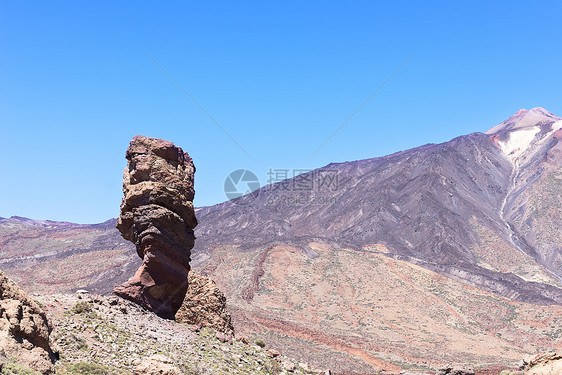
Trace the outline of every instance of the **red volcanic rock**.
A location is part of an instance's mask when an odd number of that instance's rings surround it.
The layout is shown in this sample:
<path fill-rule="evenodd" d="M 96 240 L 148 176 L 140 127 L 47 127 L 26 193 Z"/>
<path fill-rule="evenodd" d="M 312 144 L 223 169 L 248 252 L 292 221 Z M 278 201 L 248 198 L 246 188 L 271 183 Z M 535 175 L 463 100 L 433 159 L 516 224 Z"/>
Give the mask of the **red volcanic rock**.
<path fill-rule="evenodd" d="M 193 208 L 194 191 L 193 187 L 195 167 L 189 155 L 180 148 L 167 141 L 143 136 L 134 136 L 126 153 L 127 166 L 124 172 L 123 183 L 124 196 L 117 226 L 123 237 L 136 245 L 137 252 L 143 261 L 141 266 L 130 280 L 114 289 L 115 294 L 140 304 L 164 318 L 172 319 L 181 305 L 187 290 L 190 254 L 195 238 L 192 230 L 197 224 Z"/>
<path fill-rule="evenodd" d="M 266 355 L 269 357 L 274 358 L 279 356 L 280 355 L 279 351 L 278 351 L 274 349 L 269 349 L 266 351 Z"/>
<path fill-rule="evenodd" d="M 499 135 L 497 134 L 492 134 L 494 135 L 490 135 L 489 138 L 496 147 L 500 148 L 499 140 L 500 142 Z"/>
<path fill-rule="evenodd" d="M 249 345 L 249 341 L 247 337 L 245 336 L 241 336 L 237 337 L 238 341 L 242 343 L 247 345 L 248 343 Z"/>

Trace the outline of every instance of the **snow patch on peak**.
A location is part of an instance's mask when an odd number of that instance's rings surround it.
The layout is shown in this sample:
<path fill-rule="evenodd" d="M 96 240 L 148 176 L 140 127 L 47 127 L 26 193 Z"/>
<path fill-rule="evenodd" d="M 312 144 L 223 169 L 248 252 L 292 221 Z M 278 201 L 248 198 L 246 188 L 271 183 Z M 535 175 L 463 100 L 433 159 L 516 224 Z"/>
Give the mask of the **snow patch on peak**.
<path fill-rule="evenodd" d="M 500 146 L 503 153 L 513 162 L 527 150 L 537 135 L 541 131 L 539 126 L 534 127 L 521 129 L 521 130 L 514 131 L 509 134 L 509 138 L 505 141 L 500 141 L 498 142 Z"/>
<path fill-rule="evenodd" d="M 559 119 L 552 123 L 549 130 L 545 132 L 542 131 L 540 123 L 538 123 L 533 126 L 514 128 L 508 131 L 504 137 L 508 138 L 505 140 L 498 140 L 497 143 L 502 151 L 511 162 L 516 166 L 522 165 L 526 160 L 530 160 L 545 144 L 546 146 L 548 140 L 552 139 L 554 133 L 562 129 L 562 119 Z"/>

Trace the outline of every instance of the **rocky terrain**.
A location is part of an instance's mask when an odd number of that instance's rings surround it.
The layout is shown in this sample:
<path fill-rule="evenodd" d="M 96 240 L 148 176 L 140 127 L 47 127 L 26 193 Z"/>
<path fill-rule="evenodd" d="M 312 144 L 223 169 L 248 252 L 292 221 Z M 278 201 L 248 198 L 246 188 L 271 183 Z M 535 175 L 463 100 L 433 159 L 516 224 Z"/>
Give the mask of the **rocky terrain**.
<path fill-rule="evenodd" d="M 214 330 L 163 319 L 133 303 L 114 296 L 103 296 L 78 293 L 77 294 L 43 295 L 34 296 L 41 304 L 53 322 L 52 342 L 60 351 L 60 359 L 56 364 L 57 374 L 166 374 L 170 375 L 219 374 L 321 374 L 325 373 L 306 364 L 297 362 L 270 350 L 266 342 L 264 348 L 253 343 L 244 343 L 229 335 L 222 335 Z M 79 372 L 80 368 L 91 368 L 90 372 Z"/>
<path fill-rule="evenodd" d="M 534 375 L 543 375 L 562 374 L 562 354 L 555 352 L 539 354 L 526 360 L 524 360 L 518 371 L 506 371 L 504 375 L 515 375 L 519 374 Z"/>
<path fill-rule="evenodd" d="M 326 371 L 315 369 L 305 363 L 299 363 L 270 348 L 262 339 L 251 345 L 244 337 L 239 339 L 214 330 L 163 319 L 136 304 L 115 296 L 99 296 L 80 291 L 75 294 L 35 295 L 30 299 L 10 280 L 0 274 L 1 307 L 0 374 L 27 375 L 55 374 L 64 375 L 141 375 L 250 374 L 324 374 Z M 14 311 L 16 304 L 24 314 L 18 318 Z"/>
<path fill-rule="evenodd" d="M 188 273 L 190 269 L 190 253 L 195 241 L 193 229 L 197 224 L 193 207 L 195 166 L 189 155 L 180 148 L 167 141 L 143 136 L 134 136 L 126 152 L 127 164 L 123 178 L 123 188 L 124 196 L 121 206 L 121 213 L 118 219 L 117 226 L 123 237 L 136 245 L 137 253 L 142 260 L 142 264 L 133 277 L 125 283 L 114 288 L 114 293 L 148 308 L 164 318 L 173 319 L 183 302 L 188 285 Z"/>
<path fill-rule="evenodd" d="M 3 276 L 0 286 L 3 316 L 2 355 L 0 359 L 0 373 L 20 375 L 58 374 L 63 375 L 125 374 L 144 375 L 240 374 L 290 375 L 319 374 L 327 375 L 339 374 L 330 370 L 314 368 L 310 365 L 284 356 L 260 338 L 251 345 L 245 336 L 227 334 L 211 329 L 164 319 L 134 303 L 115 296 L 92 295 L 84 290 L 73 294 L 33 295 L 33 301 L 10 280 Z M 497 367 L 477 370 L 455 366 L 445 366 L 436 372 L 400 371 L 400 375 L 426 375 L 430 374 L 479 375 L 547 375 L 558 374 L 562 361 L 562 355 L 553 352 L 534 356 L 522 361 L 519 369 Z M 15 303 L 23 307 L 23 316 L 15 321 L 11 306 Z M 383 371 L 382 374 L 398 374 L 397 372 Z M 204 278 L 193 282 L 204 283 Z"/>
<path fill-rule="evenodd" d="M 561 229 L 562 151 L 560 118 L 542 109 L 523 110 L 487 132 L 463 136 L 442 144 L 425 146 L 380 158 L 335 164 L 263 188 L 244 204 L 231 201 L 198 210 L 197 241 L 192 251 L 192 268 L 215 281 L 226 297 L 236 334 L 261 340 L 293 358 L 346 373 L 411 372 L 431 372 L 449 363 L 498 372 L 503 368 L 517 368 L 521 358 L 543 351 L 562 349 Z M 27 290 L 40 292 L 71 291 L 81 288 L 107 294 L 115 284 L 123 282 L 139 264 L 132 246 L 121 239 L 111 222 L 90 226 L 12 218 L 0 220 L 0 266 Z"/>

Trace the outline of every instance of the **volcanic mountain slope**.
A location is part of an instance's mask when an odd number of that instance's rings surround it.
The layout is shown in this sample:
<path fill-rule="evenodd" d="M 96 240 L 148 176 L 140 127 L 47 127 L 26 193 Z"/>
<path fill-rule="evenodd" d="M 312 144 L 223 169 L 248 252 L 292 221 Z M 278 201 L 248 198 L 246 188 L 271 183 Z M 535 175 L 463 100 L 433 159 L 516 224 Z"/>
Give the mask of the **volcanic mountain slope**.
<path fill-rule="evenodd" d="M 447 143 L 425 146 L 380 158 L 335 164 L 261 189 L 257 198 L 245 205 L 230 201 L 198 211 L 201 224 L 196 233 L 198 240 L 194 251 L 196 264 L 203 264 L 217 245 L 239 246 L 241 251 L 256 250 L 279 244 L 293 245 L 305 253 L 309 242 L 318 241 L 337 247 L 346 247 L 359 251 L 366 251 L 374 247 L 384 247 L 390 257 L 409 261 L 483 289 L 517 300 L 542 304 L 562 304 L 561 273 L 561 210 L 562 164 L 561 119 L 540 108 L 529 111 L 523 110 L 485 134 L 477 133 L 459 137 Z M 330 175 L 337 180 L 337 184 L 321 184 Z M 316 183 L 307 190 L 301 188 L 308 183 Z"/>
<path fill-rule="evenodd" d="M 512 165 L 509 190 L 500 207 L 500 214 L 505 223 L 510 242 L 527 253 L 539 258 L 547 269 L 559 278 L 562 273 L 562 254 L 561 250 L 562 238 L 562 144 L 562 120 L 543 109 L 539 108 L 528 112 L 522 110 L 510 119 L 487 132 L 487 134 L 493 134 L 493 138 L 507 156 Z"/>
<path fill-rule="evenodd" d="M 562 308 L 556 305 L 542 306 L 518 302 L 467 285 L 417 265 L 388 257 L 385 253 L 358 251 L 347 248 L 337 248 L 317 242 L 310 242 L 307 250 L 315 255 L 309 256 L 295 246 L 277 245 L 258 252 L 251 251 L 240 253 L 230 247 L 216 247 L 212 258 L 201 271 L 212 275 L 226 295 L 237 332 L 253 338 L 262 338 L 290 356 L 319 365 L 324 364 L 336 370 L 347 373 L 373 374 L 383 369 L 392 372 L 410 368 L 425 370 L 438 368 L 447 363 L 484 367 L 500 365 L 515 366 L 522 357 L 542 349 L 559 348 L 562 343 Z"/>
<path fill-rule="evenodd" d="M 327 352 L 336 369 L 365 371 L 409 364 L 435 366 L 441 361 L 461 361 L 467 363 L 508 363 L 523 353 L 559 345 L 562 292 L 560 288 L 562 162 L 561 119 L 540 108 L 523 110 L 485 134 L 476 132 L 442 144 L 425 146 L 380 158 L 334 164 L 260 190 L 254 200 L 246 198 L 200 209 L 193 265 L 218 282 L 232 305 L 234 322 L 240 332 L 260 332 L 296 356 L 303 355 L 322 360 Z M 312 351 L 305 343 L 314 342 Z"/>

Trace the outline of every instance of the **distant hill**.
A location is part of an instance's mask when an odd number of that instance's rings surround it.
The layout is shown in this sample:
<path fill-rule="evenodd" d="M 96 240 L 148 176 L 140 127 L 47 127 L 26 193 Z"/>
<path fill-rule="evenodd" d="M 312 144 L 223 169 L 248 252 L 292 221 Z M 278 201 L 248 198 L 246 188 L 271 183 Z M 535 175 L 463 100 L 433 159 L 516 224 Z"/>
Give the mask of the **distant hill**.
<path fill-rule="evenodd" d="M 84 225 L 62 222 L 32 220 L 20 217 L 12 217 L 7 219 L 0 219 L 0 268 L 17 281 L 20 286 L 29 291 L 44 293 L 68 292 L 85 288 L 93 292 L 105 294 L 111 293 L 113 287 L 129 278 L 139 266 L 140 260 L 136 254 L 134 245 L 123 239 L 115 228 L 116 220 L 112 219 L 100 224 Z"/>

